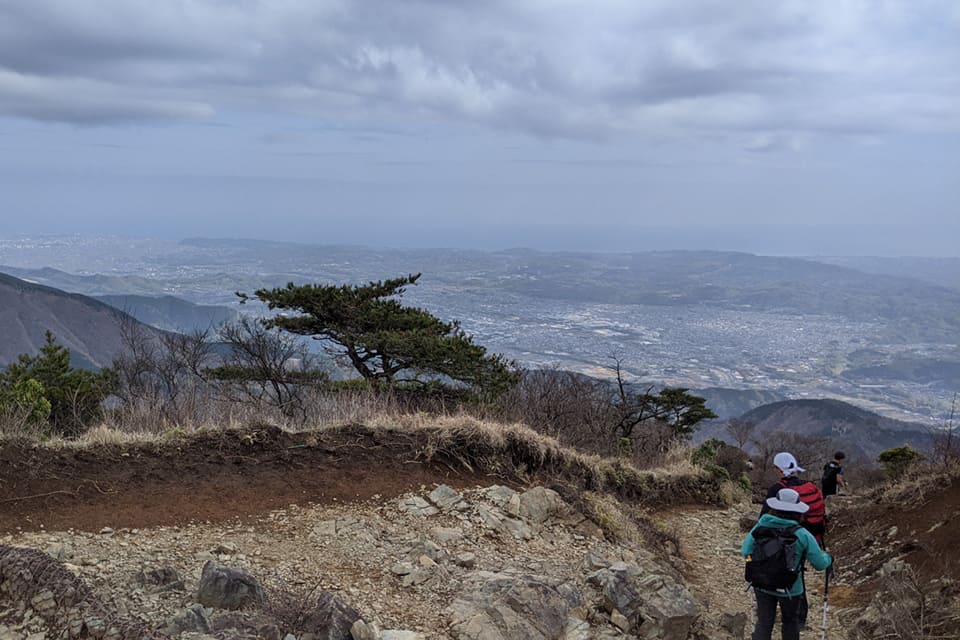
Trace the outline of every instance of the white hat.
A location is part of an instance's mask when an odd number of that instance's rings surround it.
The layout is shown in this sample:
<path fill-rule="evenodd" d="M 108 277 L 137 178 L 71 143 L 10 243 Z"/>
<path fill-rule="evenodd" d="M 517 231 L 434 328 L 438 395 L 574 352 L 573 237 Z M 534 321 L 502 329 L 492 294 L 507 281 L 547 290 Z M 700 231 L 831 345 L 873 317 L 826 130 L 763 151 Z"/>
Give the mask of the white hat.
<path fill-rule="evenodd" d="M 780 452 L 774 458 L 774 465 L 785 475 L 791 475 L 800 472 L 805 472 L 804 468 L 800 467 L 794 456 L 787 452 Z"/>
<path fill-rule="evenodd" d="M 800 501 L 799 493 L 793 489 L 788 488 L 784 488 L 778 491 L 777 497 L 768 498 L 765 503 L 772 509 L 780 511 L 801 513 L 805 513 L 810 509 L 808 505 Z"/>

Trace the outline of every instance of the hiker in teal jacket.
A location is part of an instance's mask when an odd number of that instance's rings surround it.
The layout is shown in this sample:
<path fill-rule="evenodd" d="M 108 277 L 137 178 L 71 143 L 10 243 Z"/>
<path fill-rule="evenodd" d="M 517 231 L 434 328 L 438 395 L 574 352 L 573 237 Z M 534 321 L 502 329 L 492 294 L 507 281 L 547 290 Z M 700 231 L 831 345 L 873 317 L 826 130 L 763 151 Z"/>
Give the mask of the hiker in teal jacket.
<path fill-rule="evenodd" d="M 781 640 L 799 640 L 800 634 L 799 610 L 805 588 L 801 572 L 791 587 L 780 591 L 774 591 L 758 588 L 754 589 L 757 601 L 757 619 L 751 640 L 771 640 L 778 605 L 781 612 Z M 757 527 L 788 528 L 799 524 L 800 518 L 810 508 L 801 499 L 796 490 L 785 487 L 779 491 L 776 497 L 769 498 L 765 501 L 771 510 L 763 515 L 744 540 L 741 550 L 742 557 L 747 558 L 752 554 L 754 546 L 753 532 Z M 813 535 L 802 527 L 798 527 L 795 532 L 801 565 L 806 559 L 816 570 L 828 570 L 832 565 L 832 557 L 820 549 Z"/>

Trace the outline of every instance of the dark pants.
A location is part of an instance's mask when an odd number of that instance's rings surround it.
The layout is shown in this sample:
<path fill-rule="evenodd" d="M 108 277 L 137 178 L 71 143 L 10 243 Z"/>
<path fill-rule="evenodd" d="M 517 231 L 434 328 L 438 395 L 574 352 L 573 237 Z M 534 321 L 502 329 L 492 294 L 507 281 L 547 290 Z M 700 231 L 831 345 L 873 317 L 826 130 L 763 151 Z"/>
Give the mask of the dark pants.
<path fill-rule="evenodd" d="M 781 617 L 781 640 L 799 640 L 800 636 L 799 619 L 799 611 L 801 604 L 804 600 L 803 596 L 787 597 L 779 597 L 755 590 L 757 605 L 757 619 L 751 640 L 771 640 L 778 606 L 780 607 Z"/>

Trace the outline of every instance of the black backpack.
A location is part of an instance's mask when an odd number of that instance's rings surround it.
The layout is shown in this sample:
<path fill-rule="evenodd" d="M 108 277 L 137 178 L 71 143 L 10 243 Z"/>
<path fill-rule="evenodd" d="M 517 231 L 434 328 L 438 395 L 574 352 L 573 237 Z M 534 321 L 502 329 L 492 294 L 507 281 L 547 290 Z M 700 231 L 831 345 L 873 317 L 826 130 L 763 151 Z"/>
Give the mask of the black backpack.
<path fill-rule="evenodd" d="M 754 545 L 753 550 L 746 563 L 745 578 L 753 587 L 773 591 L 790 589 L 801 573 L 802 559 L 798 546 L 796 531 L 800 528 L 799 524 L 785 528 L 758 526 L 753 531 Z"/>
<path fill-rule="evenodd" d="M 834 462 L 828 462 L 823 468 L 823 473 L 821 481 L 822 486 L 835 486 L 837 477 L 841 468 L 842 467 Z"/>

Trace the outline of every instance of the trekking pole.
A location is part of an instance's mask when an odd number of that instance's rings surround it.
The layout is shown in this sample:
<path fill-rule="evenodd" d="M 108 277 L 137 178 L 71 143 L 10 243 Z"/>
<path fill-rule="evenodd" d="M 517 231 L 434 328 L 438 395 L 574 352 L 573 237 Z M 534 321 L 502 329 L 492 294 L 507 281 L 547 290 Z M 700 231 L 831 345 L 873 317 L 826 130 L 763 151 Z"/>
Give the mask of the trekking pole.
<path fill-rule="evenodd" d="M 825 580 L 823 596 L 822 628 L 821 640 L 826 640 L 827 636 L 827 624 L 828 602 L 828 592 L 830 576 L 832 572 L 833 565 L 831 564 L 825 572 Z"/>

